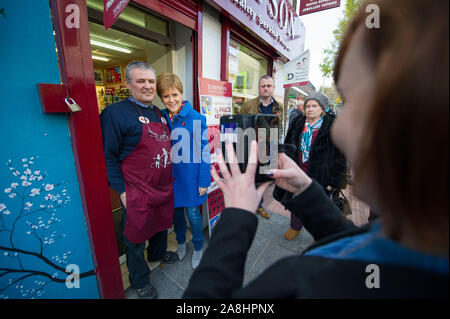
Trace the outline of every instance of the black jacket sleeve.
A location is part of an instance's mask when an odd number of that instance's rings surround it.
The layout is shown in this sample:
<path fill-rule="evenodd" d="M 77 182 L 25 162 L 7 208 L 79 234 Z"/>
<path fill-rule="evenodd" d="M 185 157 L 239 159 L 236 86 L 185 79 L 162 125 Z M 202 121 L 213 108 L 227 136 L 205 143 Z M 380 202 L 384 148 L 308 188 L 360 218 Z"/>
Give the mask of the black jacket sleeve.
<path fill-rule="evenodd" d="M 220 218 L 215 227 L 206 251 L 202 258 L 201 263 L 191 276 L 188 286 L 183 296 L 185 298 L 231 298 L 232 292 L 242 287 L 246 257 L 256 233 L 257 225 L 257 218 L 254 214 L 244 210 L 233 208 L 227 208 L 221 214 Z"/>
<path fill-rule="evenodd" d="M 290 200 L 286 201 L 285 205 L 287 209 L 296 215 L 300 219 L 304 226 L 311 234 L 314 238 L 317 241 L 340 232 L 347 231 L 358 227 L 355 225 L 343 215 L 337 206 L 333 203 L 331 199 L 327 197 L 322 187 L 317 182 L 313 180 L 312 184 L 302 193 Z"/>
<path fill-rule="evenodd" d="M 296 287 L 293 283 L 292 277 L 295 272 L 295 263 L 291 263 L 288 258 L 270 268 L 248 286 L 242 287 L 244 275 L 246 258 L 257 230 L 257 216 L 247 211 L 234 208 L 227 208 L 222 213 L 213 233 L 207 249 L 200 264 L 191 277 L 183 298 L 263 298 L 270 295 L 279 298 L 293 297 L 296 293 Z M 305 226 L 312 234 L 316 240 L 339 232 L 356 228 L 352 222 L 348 221 L 325 194 L 320 185 L 314 182 L 301 194 L 288 202 L 290 209 L 301 218 Z M 266 289 L 262 289 L 266 277 L 271 279 L 272 284 Z M 272 290 L 271 295 L 267 293 L 267 289 Z M 263 291 L 267 294 L 264 297 Z"/>
<path fill-rule="evenodd" d="M 183 298 L 200 299 L 225 298 L 255 298 L 259 299 L 270 298 L 290 298 L 299 297 L 298 290 L 298 265 L 297 256 L 286 257 L 272 265 L 248 285 L 243 288 L 243 282 L 246 258 L 256 232 L 257 224 L 257 217 L 248 211 L 232 208 L 227 208 L 223 212 L 215 228 L 211 239 L 199 266 L 194 272 L 184 293 Z"/>
<path fill-rule="evenodd" d="M 108 107 L 102 113 L 100 117 L 101 123 L 103 143 L 107 174 L 109 184 L 119 195 L 125 191 L 125 183 L 120 166 L 120 159 L 121 147 L 123 143 L 123 135 L 121 131 L 120 116 L 115 112 L 116 108 Z"/>
<path fill-rule="evenodd" d="M 346 159 L 342 152 L 340 152 L 334 145 L 333 147 L 333 151 L 334 155 L 333 166 L 331 170 L 330 182 L 330 186 L 337 189 L 343 189 L 345 188 L 347 183 L 346 179 L 347 169 L 347 164 Z"/>

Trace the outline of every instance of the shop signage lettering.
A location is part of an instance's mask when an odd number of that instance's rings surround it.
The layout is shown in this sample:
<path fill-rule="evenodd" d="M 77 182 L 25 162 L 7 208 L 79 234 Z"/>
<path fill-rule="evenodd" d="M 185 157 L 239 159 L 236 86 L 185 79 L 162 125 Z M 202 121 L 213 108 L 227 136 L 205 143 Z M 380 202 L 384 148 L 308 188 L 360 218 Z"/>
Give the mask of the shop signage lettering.
<path fill-rule="evenodd" d="M 299 15 L 303 15 L 320 11 L 338 7 L 340 6 L 340 0 L 301 0 L 300 2 L 300 6 Z"/>
<path fill-rule="evenodd" d="M 108 30 L 114 23 L 118 18 L 125 8 L 130 0 L 104 0 L 104 22 L 105 30 Z"/>
<path fill-rule="evenodd" d="M 214 85 L 210 84 L 207 85 L 209 91 L 214 91 L 212 92 L 216 91 L 217 94 L 217 91 L 221 92 L 225 92 L 227 91 L 227 87 L 223 86 Z"/>
<path fill-rule="evenodd" d="M 272 47 L 289 59 L 295 58 L 299 52 L 303 52 L 304 48 L 304 43 L 305 29 L 298 16 L 288 0 L 212 0 L 219 6 L 226 11 L 239 23 L 241 23 L 247 27 L 254 33 L 265 41 Z"/>
<path fill-rule="evenodd" d="M 283 87 L 286 88 L 305 85 L 308 84 L 309 78 L 310 55 L 310 51 L 308 50 L 299 55 L 296 59 L 290 61 L 284 65 L 282 71 L 285 75 L 285 79 Z"/>
<path fill-rule="evenodd" d="M 286 35 L 290 36 L 291 40 L 295 38 L 294 15 L 289 9 L 286 0 L 281 0 L 278 4 L 278 0 L 270 0 L 267 4 L 267 12 L 270 19 L 277 21 L 277 24 L 281 32 L 286 28 Z M 271 24 L 266 22 L 265 17 L 261 14 L 257 15 L 255 9 L 245 0 L 230 0 L 241 8 L 245 13 L 249 15 L 252 20 L 256 21 L 256 24 L 269 33 L 270 36 L 277 41 L 289 52 L 290 48 L 287 43 L 283 39 L 281 35 Z M 255 0 L 260 6 L 262 1 Z"/>

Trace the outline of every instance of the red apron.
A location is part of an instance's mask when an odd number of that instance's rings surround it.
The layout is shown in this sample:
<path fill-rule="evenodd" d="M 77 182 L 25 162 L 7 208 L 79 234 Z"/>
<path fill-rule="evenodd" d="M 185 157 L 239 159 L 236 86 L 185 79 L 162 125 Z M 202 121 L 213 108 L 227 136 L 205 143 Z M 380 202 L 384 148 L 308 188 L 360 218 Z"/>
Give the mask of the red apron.
<path fill-rule="evenodd" d="M 124 178 L 126 189 L 126 220 L 124 232 L 127 239 L 134 243 L 142 243 L 149 239 L 156 233 L 169 229 L 173 223 L 174 202 L 173 183 L 171 158 L 170 154 L 171 148 L 169 128 L 166 123 L 143 123 L 140 142 L 121 164 L 121 170 Z M 159 138 L 165 133 L 166 140 Z M 160 110 L 156 110 L 157 114 L 161 118 Z M 142 116 L 138 119 L 148 120 Z"/>

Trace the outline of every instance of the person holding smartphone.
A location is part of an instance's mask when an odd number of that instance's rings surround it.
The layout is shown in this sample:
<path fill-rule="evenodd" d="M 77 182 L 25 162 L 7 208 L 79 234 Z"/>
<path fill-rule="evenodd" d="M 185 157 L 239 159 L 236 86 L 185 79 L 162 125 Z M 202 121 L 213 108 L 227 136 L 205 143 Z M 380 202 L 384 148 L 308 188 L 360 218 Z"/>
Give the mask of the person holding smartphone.
<path fill-rule="evenodd" d="M 217 159 L 222 178 L 214 171 L 210 172 L 224 194 L 225 208 L 215 228 L 201 263 L 192 276 L 184 293 L 184 298 L 235 298 L 239 299 L 302 298 L 357 298 L 448 298 L 449 250 L 449 89 L 449 1 L 445 0 L 373 0 L 363 4 L 347 27 L 337 58 L 334 77 L 338 90 L 344 101 L 342 110 L 331 129 L 333 140 L 349 161 L 353 174 L 355 195 L 376 211 L 379 217 L 374 221 L 359 228 L 345 217 L 326 195 L 321 185 L 305 173 L 294 161 L 284 154 L 279 155 L 278 168 L 271 172 L 275 184 L 293 195 L 285 206 L 297 216 L 315 239 L 315 243 L 298 255 L 283 258 L 262 272 L 257 278 L 243 286 L 246 257 L 256 233 L 258 219 L 254 214 L 269 183 L 255 187 L 254 179 L 257 163 L 257 144 L 253 141 L 250 159 L 245 172 L 241 172 L 237 164 L 231 163 L 229 170 L 220 154 Z M 369 3 L 379 7 L 381 28 L 368 28 L 366 7 Z M 234 156 L 232 145 L 227 145 L 228 158 Z M 421 78 L 421 89 L 417 90 L 417 78 Z M 422 39 L 422 46 L 415 47 L 417 39 Z M 421 146 L 426 144 L 426 153 Z"/>

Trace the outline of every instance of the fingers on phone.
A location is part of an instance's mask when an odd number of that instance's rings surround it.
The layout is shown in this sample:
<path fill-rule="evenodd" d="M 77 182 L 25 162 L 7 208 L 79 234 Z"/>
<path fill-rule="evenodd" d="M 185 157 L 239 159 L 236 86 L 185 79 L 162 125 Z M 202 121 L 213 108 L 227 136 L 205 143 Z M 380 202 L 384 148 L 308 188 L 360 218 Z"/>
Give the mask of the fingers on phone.
<path fill-rule="evenodd" d="M 219 167 L 220 174 L 221 174 L 223 179 L 225 180 L 229 178 L 231 176 L 225 163 L 224 157 L 220 151 L 218 151 L 217 154 L 217 163 Z"/>
<path fill-rule="evenodd" d="M 256 171 L 258 160 L 258 145 L 256 141 L 252 141 L 250 146 L 250 150 L 249 159 L 246 170 L 246 173 L 250 174 L 254 176 Z"/>
<path fill-rule="evenodd" d="M 236 175 L 240 173 L 240 170 L 237 164 L 237 160 L 235 152 L 232 143 L 227 143 L 225 147 L 228 161 L 232 175 Z"/>

